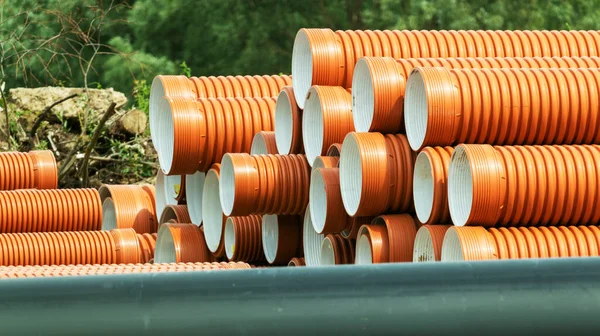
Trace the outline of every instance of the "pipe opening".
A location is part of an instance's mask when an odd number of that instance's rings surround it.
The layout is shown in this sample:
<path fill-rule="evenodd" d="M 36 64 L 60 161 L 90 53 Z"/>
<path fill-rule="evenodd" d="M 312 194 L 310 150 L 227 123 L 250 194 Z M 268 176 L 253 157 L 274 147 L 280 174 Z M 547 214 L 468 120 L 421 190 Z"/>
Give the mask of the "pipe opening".
<path fill-rule="evenodd" d="M 159 230 L 157 237 L 154 258 L 154 263 L 173 263 L 177 262 L 177 255 L 173 238 L 170 230 L 167 225 L 163 225 Z"/>
<path fill-rule="evenodd" d="M 373 84 L 369 66 L 368 65 L 367 61 L 361 58 L 358 61 L 354 69 L 352 81 L 352 111 L 355 130 L 358 132 L 368 132 L 370 131 L 374 116 L 375 98 Z"/>
<path fill-rule="evenodd" d="M 149 99 L 149 123 L 151 139 L 157 153 L 160 153 L 159 147 L 158 126 L 160 123 L 160 116 L 165 113 L 162 109 L 163 99 L 165 96 L 165 92 L 162 80 L 160 76 L 156 76 L 153 80 Z"/>
<path fill-rule="evenodd" d="M 404 105 L 404 113 L 406 132 L 407 138 L 411 148 L 416 151 L 420 149 L 423 145 L 427 131 L 428 117 L 428 104 L 425 84 L 421 72 L 417 71 L 413 71 L 409 77 L 406 85 L 406 89 Z"/>
<path fill-rule="evenodd" d="M 220 174 L 219 193 L 219 197 L 223 213 L 228 216 L 230 215 L 233 209 L 234 202 L 235 196 L 235 175 L 232 161 L 230 156 L 227 154 L 223 156 L 221 164 Z"/>
<path fill-rule="evenodd" d="M 303 227 L 303 248 L 306 266 L 318 266 L 320 263 L 320 255 L 322 242 L 325 236 L 316 232 L 313 225 L 311 218 L 310 204 L 304 216 Z"/>
<path fill-rule="evenodd" d="M 157 219 L 161 218 L 163 210 L 167 205 L 176 204 L 176 200 L 171 199 L 167 199 L 166 195 L 167 193 L 165 183 L 166 185 L 166 179 L 164 175 L 161 170 L 158 170 L 156 180 L 155 192 L 156 212 Z"/>
<path fill-rule="evenodd" d="M 252 140 L 250 152 L 251 155 L 270 154 L 268 151 L 266 143 L 264 138 L 261 133 L 256 133 Z"/>
<path fill-rule="evenodd" d="M 449 209 L 452 221 L 457 226 L 464 226 L 469 219 L 473 201 L 473 187 L 472 174 L 467 153 L 463 146 L 457 146 L 451 157 L 448 175 L 448 195 Z"/>
<path fill-rule="evenodd" d="M 413 196 L 416 213 L 418 218 L 421 223 L 426 223 L 430 218 L 433 207 L 435 187 L 434 186 L 432 166 L 429 157 L 425 152 L 419 153 L 415 162 L 413 178 Z"/>
<path fill-rule="evenodd" d="M 302 133 L 305 152 L 308 163 L 312 166 L 316 157 L 323 154 L 324 126 L 323 113 L 319 95 L 316 90 L 310 90 L 310 96 L 306 101 L 306 105 L 302 117 Z"/>
<path fill-rule="evenodd" d="M 355 264 L 372 264 L 372 252 L 371 243 L 367 235 L 363 234 L 358 238 L 356 245 L 356 251 Z"/>
<path fill-rule="evenodd" d="M 293 132 L 294 128 L 291 102 L 286 91 L 281 91 L 277 99 L 275 109 L 275 133 L 277 150 L 281 155 L 290 154 L 293 138 Z"/>
<path fill-rule="evenodd" d="M 355 137 L 350 134 L 344 139 L 339 163 L 340 171 L 340 186 L 343 203 L 347 213 L 351 216 L 355 215 L 360 205 L 362 190 L 362 162 L 358 143 Z"/>
<path fill-rule="evenodd" d="M 233 220 L 232 218 L 228 218 L 226 222 L 224 233 L 224 238 L 225 250 L 227 258 L 231 260 L 232 259 L 234 254 L 236 241 L 235 238 L 235 229 L 234 225 Z M 206 230 L 205 233 L 206 235 Z"/>
<path fill-rule="evenodd" d="M 457 230 L 454 228 L 449 228 L 445 235 L 442 246 L 441 261 L 463 261 L 464 259 L 461 243 Z"/>
<path fill-rule="evenodd" d="M 116 211 L 115 207 L 114 202 L 111 197 L 106 197 L 102 205 L 102 230 L 111 230 L 117 228 L 117 220 Z"/>
<path fill-rule="evenodd" d="M 335 259 L 335 253 L 333 247 L 333 245 L 329 237 L 325 237 L 322 242 L 321 246 L 320 255 L 320 266 L 334 265 L 336 264 Z"/>
<path fill-rule="evenodd" d="M 223 232 L 223 213 L 221 208 L 219 192 L 219 176 L 212 168 L 206 175 L 204 183 L 201 212 L 202 210 L 204 233 L 206 244 L 211 252 L 216 252 L 219 246 Z"/>
<path fill-rule="evenodd" d="M 303 109 L 307 93 L 312 85 L 313 69 L 312 53 L 309 39 L 304 30 L 299 30 L 295 38 L 292 54 L 292 81 L 295 99 L 299 107 Z"/>
<path fill-rule="evenodd" d="M 279 234 L 278 231 L 278 215 L 264 215 L 262 219 L 262 244 L 264 253 L 266 258 L 269 263 L 271 263 L 275 260 L 277 255 Z"/>
<path fill-rule="evenodd" d="M 187 175 L 185 181 L 186 195 L 186 199 L 188 207 L 188 210 L 192 223 L 199 226 L 203 223 L 204 217 L 203 211 L 204 205 L 204 198 L 205 182 L 206 174 L 199 171 L 191 175 Z M 220 202 L 219 204 L 219 211 L 220 209 Z"/>
<path fill-rule="evenodd" d="M 314 229 L 317 233 L 322 233 L 327 219 L 327 195 L 325 183 L 320 169 L 316 169 L 311 175 L 311 181 L 309 191 L 309 203 L 311 219 Z"/>
<path fill-rule="evenodd" d="M 164 98 L 161 102 L 160 108 L 161 110 L 158 118 L 159 122 L 158 128 L 156 131 L 158 135 L 156 140 L 158 145 L 158 149 L 157 152 L 160 166 L 163 172 L 167 175 L 170 171 L 172 166 L 175 148 L 174 139 L 175 141 L 175 133 L 172 106 L 168 98 Z"/>
<path fill-rule="evenodd" d="M 182 186 L 181 184 L 182 180 L 182 175 L 165 175 L 165 193 L 166 199 L 168 204 L 173 204 L 173 205 L 177 204 L 177 198 Z"/>
<path fill-rule="evenodd" d="M 435 255 L 433 243 L 431 235 L 427 227 L 423 226 L 417 232 L 414 243 L 413 256 L 413 262 L 435 262 Z"/>

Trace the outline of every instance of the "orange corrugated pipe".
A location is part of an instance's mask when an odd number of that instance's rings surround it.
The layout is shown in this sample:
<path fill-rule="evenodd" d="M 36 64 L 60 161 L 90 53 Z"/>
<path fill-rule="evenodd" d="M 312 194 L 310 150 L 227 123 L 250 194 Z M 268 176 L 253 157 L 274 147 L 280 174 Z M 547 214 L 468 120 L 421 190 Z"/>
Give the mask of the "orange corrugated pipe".
<path fill-rule="evenodd" d="M 226 216 L 242 216 L 252 214 L 300 214 L 304 212 L 308 202 L 310 178 L 310 169 L 304 155 L 297 154 L 281 155 L 251 155 L 243 153 L 229 153 L 224 155 L 221 165 L 219 191 L 222 209 Z"/>
<path fill-rule="evenodd" d="M 158 223 L 155 211 L 154 198 L 155 200 L 155 187 L 150 185 L 112 185 L 104 184 L 99 188 L 99 192 L 102 203 L 102 229 L 107 230 L 115 228 L 132 228 L 139 233 L 152 233 L 157 231 Z"/>
<path fill-rule="evenodd" d="M 297 267 L 306 266 L 305 259 L 303 258 L 294 257 L 289 261 L 288 266 L 292 267 L 295 266 Z"/>
<path fill-rule="evenodd" d="M 454 150 L 450 163 L 448 181 L 448 198 L 451 217 L 454 225 L 515 226 L 592 225 L 600 222 L 600 203 L 595 186 L 600 179 L 600 145 L 512 146 L 469 145 L 459 145 Z"/>
<path fill-rule="evenodd" d="M 276 139 L 275 132 L 271 131 L 261 131 L 256 133 L 254 137 L 251 145 L 250 154 L 254 155 L 261 154 L 278 154 L 276 143 Z"/>
<path fill-rule="evenodd" d="M 230 217 L 227 219 L 223 236 L 225 252 L 228 260 L 233 261 L 243 261 L 247 262 L 264 261 L 266 260 L 263 252 L 261 228 L 262 224 L 262 216 L 258 215 L 248 215 L 250 216 Z"/>
<path fill-rule="evenodd" d="M 376 263 L 395 262 L 408 262 L 412 261 L 414 243 L 417 230 L 417 223 L 413 217 L 407 214 L 395 214 L 393 215 L 383 215 L 375 218 L 371 224 L 363 225 L 359 230 L 357 239 L 356 254 L 356 264 Z"/>
<path fill-rule="evenodd" d="M 154 142 L 161 168 L 166 175 L 183 174 L 193 174 L 198 170 L 204 172 L 208 170 L 212 164 L 218 162 L 224 154 L 229 152 L 240 153 L 249 153 L 254 135 L 260 131 L 273 131 L 275 99 L 268 97 L 263 98 L 204 98 L 197 100 L 178 98 L 166 98 L 161 102 L 165 112 L 154 122 L 159 123 Z"/>
<path fill-rule="evenodd" d="M 374 216 L 384 213 L 396 213 L 411 212 L 413 208 L 412 188 L 413 170 L 415 155 L 411 150 L 405 135 L 383 135 L 379 133 L 360 133 L 352 132 L 347 135 L 343 143 L 339 164 L 340 170 L 340 186 L 345 210 L 351 216 Z"/>
<path fill-rule="evenodd" d="M 78 231 L 99 230 L 102 225 L 102 207 L 97 189 L 55 189 L 47 190 L 23 189 L 10 191 L 0 191 L 0 201 L 3 205 L 0 209 L 0 232 L 6 233 L 25 232 L 70 231 Z"/>
<path fill-rule="evenodd" d="M 189 262 L 213 262 L 215 259 L 210 252 L 207 247 L 202 229 L 191 223 L 167 223 L 160 226 L 156 243 L 155 256 L 154 258 L 156 263 Z"/>
<path fill-rule="evenodd" d="M 349 264 L 354 264 L 354 254 L 355 242 L 352 240 L 345 239 L 338 234 L 329 234 L 324 237 L 321 245 L 319 265 L 324 266 L 328 265 Z"/>
<path fill-rule="evenodd" d="M 354 67 L 359 58 L 366 56 L 387 56 L 395 58 L 444 57 L 514 57 L 537 56 L 598 56 L 600 52 L 600 31 L 518 31 L 464 30 L 454 31 L 398 30 L 390 31 L 350 30 L 344 31 L 338 30 L 309 28 L 299 30 L 295 38 L 292 56 L 292 80 L 295 96 L 300 107 L 304 108 L 304 98 L 312 85 L 321 85 L 351 87 Z"/>
<path fill-rule="evenodd" d="M 246 269 L 251 269 L 249 264 L 241 262 L 219 262 L 205 263 L 200 262 L 196 263 L 179 263 L 157 264 L 146 263 L 134 264 L 114 264 L 92 265 L 50 265 L 28 266 L 0 266 L 0 278 L 22 278 L 45 277 L 70 276 L 81 276 L 132 273 L 148 273 L 171 272 L 185 272 L 207 270 Z"/>
<path fill-rule="evenodd" d="M 157 234 L 142 233 L 144 234 L 137 234 L 137 238 L 141 252 L 140 259 L 142 263 L 146 263 L 151 261 L 154 257 L 154 253 L 155 249 Z"/>
<path fill-rule="evenodd" d="M 58 178 L 56 161 L 52 152 L 47 149 L 42 151 L 31 151 L 26 153 L 18 152 L 4 152 L 0 153 L 0 190 L 37 189 L 56 189 L 58 186 Z"/>
<path fill-rule="evenodd" d="M 353 240 L 357 239 L 358 232 L 361 226 L 371 223 L 375 217 L 371 216 L 364 217 L 347 217 L 348 223 L 347 228 L 341 231 L 340 234 L 343 238 Z"/>
<path fill-rule="evenodd" d="M 187 205 L 167 205 L 163 211 L 159 223 L 161 224 L 169 222 L 170 220 L 174 220 L 176 224 L 177 223 L 191 223 L 191 220 L 189 214 Z"/>
<path fill-rule="evenodd" d="M 275 108 L 275 127 L 276 143 L 278 152 L 283 155 L 288 154 L 304 154 L 304 150 L 302 138 L 302 115 L 303 111 L 298 106 L 293 91 L 292 86 L 284 86 L 278 96 Z"/>
<path fill-rule="evenodd" d="M 370 225 L 363 225 L 359 230 L 357 238 L 355 253 L 356 253 L 355 260 L 356 264 L 387 263 L 389 261 L 390 248 L 389 243 L 388 232 L 384 226 Z"/>
<path fill-rule="evenodd" d="M 332 144 L 342 142 L 347 133 L 354 131 L 354 126 L 352 112 L 352 98 L 351 94 L 348 90 L 341 87 L 323 86 L 312 86 L 307 95 L 304 111 L 302 115 L 302 137 L 307 159 L 311 166 L 317 156 L 325 155 L 326 152 Z"/>
<path fill-rule="evenodd" d="M 444 67 L 450 69 L 473 68 L 600 68 L 600 57 L 497 57 L 475 58 L 424 58 L 394 59 L 390 57 L 363 57 L 357 61 L 353 76 L 352 108 L 355 129 L 359 132 L 401 133 L 404 129 L 403 105 L 407 78 L 415 67 Z"/>
<path fill-rule="evenodd" d="M 442 246 L 443 240 L 447 230 L 452 226 L 450 225 L 441 225 L 437 224 L 433 225 L 427 224 L 419 228 L 414 239 L 413 262 L 426 262 L 439 261 L 441 260 Z"/>
<path fill-rule="evenodd" d="M 425 146 L 443 146 L 464 143 L 485 143 L 501 145 L 550 144 L 580 144 L 600 142 L 598 103 L 600 94 L 595 78 L 600 76 L 600 69 L 471 69 L 415 68 L 411 74 L 407 83 L 405 106 L 405 119 L 407 136 L 412 149 L 417 150 Z"/>
<path fill-rule="evenodd" d="M 413 194 L 415 210 L 418 218 L 420 222 L 425 224 L 444 223 L 450 223 L 450 217 L 447 196 L 447 190 L 448 168 L 454 147 L 425 147 L 417 156 L 414 169 L 413 178 Z"/>
<path fill-rule="evenodd" d="M 549 227 L 487 228 L 479 227 L 452 227 L 446 232 L 442 249 L 442 261 L 473 260 L 513 259 L 538 258 L 576 257 L 598 256 L 600 241 L 600 228 L 596 226 L 551 226 Z"/>
<path fill-rule="evenodd" d="M 325 155 L 329 157 L 339 157 L 341 152 L 341 147 L 342 147 L 341 143 L 333 143 L 328 149 Z"/>
<path fill-rule="evenodd" d="M 219 258 L 225 256 L 224 237 L 224 232 L 227 218 L 223 213 L 220 202 L 219 190 L 220 180 L 220 164 L 214 164 L 206 175 L 202 192 L 202 218 L 205 239 L 207 246 L 214 256 Z"/>
<path fill-rule="evenodd" d="M 142 251 L 140 251 L 136 234 L 133 229 L 116 229 L 109 231 L 85 231 L 63 232 L 0 233 L 0 265 L 48 265 L 71 264 L 84 264 L 137 263 L 141 262 Z"/>
<path fill-rule="evenodd" d="M 303 256 L 302 232 L 303 228 L 303 215 L 264 215 L 262 218 L 262 225 L 261 229 L 262 235 L 262 247 L 267 261 L 273 265 L 285 265 L 291 258 Z"/>

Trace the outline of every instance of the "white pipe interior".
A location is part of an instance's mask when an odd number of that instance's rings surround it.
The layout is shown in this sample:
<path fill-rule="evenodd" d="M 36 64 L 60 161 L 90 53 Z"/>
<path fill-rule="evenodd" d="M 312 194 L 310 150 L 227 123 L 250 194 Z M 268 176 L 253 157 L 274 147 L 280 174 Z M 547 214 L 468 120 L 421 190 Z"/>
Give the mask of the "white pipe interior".
<path fill-rule="evenodd" d="M 423 225 L 417 232 L 414 243 L 413 254 L 413 262 L 435 262 L 435 253 L 432 238 L 429 230 Z"/>
<path fill-rule="evenodd" d="M 164 88 L 161 77 L 157 76 L 153 79 L 149 100 L 149 123 L 151 139 L 154 146 L 158 154 L 160 152 L 158 144 L 159 144 L 158 138 L 158 126 L 160 123 L 160 115 L 165 111 L 161 111 L 162 101 L 165 95 Z"/>
<path fill-rule="evenodd" d="M 358 60 L 354 70 L 352 81 L 352 100 L 353 104 L 352 109 L 354 125 L 356 132 L 369 132 L 372 124 L 374 115 L 375 97 L 370 69 L 367 62 L 362 58 Z"/>
<path fill-rule="evenodd" d="M 326 149 L 323 148 L 324 134 L 324 126 L 323 113 L 319 96 L 316 90 L 311 90 L 310 97 L 306 100 L 306 104 L 302 116 L 302 133 L 305 152 L 308 163 L 312 166 L 316 157 L 325 154 Z"/>
<path fill-rule="evenodd" d="M 311 175 L 311 178 L 309 192 L 309 202 L 311 219 L 315 232 L 322 233 L 326 222 L 327 214 L 327 198 L 325 184 L 323 177 L 320 170 L 314 170 Z"/>
<path fill-rule="evenodd" d="M 165 195 L 167 204 L 177 204 L 177 198 L 178 194 L 181 189 L 182 185 L 182 175 L 165 175 Z"/>
<path fill-rule="evenodd" d="M 222 209 L 223 213 L 227 216 L 231 215 L 233 209 L 235 198 L 235 176 L 232 162 L 230 156 L 226 154 L 223 157 L 221 164 L 220 175 L 219 192 L 219 196 Z"/>
<path fill-rule="evenodd" d="M 310 207 L 308 207 L 306 212 L 304 216 L 303 227 L 303 247 L 305 259 L 306 266 L 318 266 L 320 263 L 320 255 L 322 242 L 325 236 L 316 232 L 312 223 L 310 211 Z"/>
<path fill-rule="evenodd" d="M 292 108 L 290 100 L 287 93 L 285 91 L 281 91 L 277 99 L 275 109 L 275 136 L 278 153 L 282 155 L 289 154 L 291 150 L 293 131 L 294 127 L 293 122 Z"/>
<path fill-rule="evenodd" d="M 451 228 L 447 230 L 443 240 L 441 258 L 442 261 L 463 261 L 464 257 L 460 239 L 455 229 Z"/>
<path fill-rule="evenodd" d="M 333 245 L 329 237 L 325 237 L 322 242 L 320 253 L 320 265 L 322 266 L 335 265 L 335 251 L 334 253 Z"/>
<path fill-rule="evenodd" d="M 277 215 L 263 215 L 262 222 L 262 227 L 261 231 L 262 237 L 262 244 L 264 253 L 268 262 L 271 263 L 275 260 L 277 256 L 278 244 L 278 228 L 279 224 Z"/>
<path fill-rule="evenodd" d="M 370 241 L 367 235 L 362 234 L 364 235 L 360 235 L 357 241 L 355 251 L 356 255 L 355 256 L 355 264 L 372 264 L 372 249 Z"/>
<path fill-rule="evenodd" d="M 219 176 L 212 168 L 206 175 L 204 183 L 201 211 L 202 210 L 204 233 L 206 244 L 211 252 L 216 252 L 219 246 L 223 232 L 223 213 L 221 208 L 219 192 Z"/>
<path fill-rule="evenodd" d="M 269 154 L 265 140 L 261 133 L 256 133 L 254 137 L 251 145 L 250 154 L 253 155 L 265 154 Z"/>
<path fill-rule="evenodd" d="M 347 213 L 351 216 L 355 215 L 359 207 L 361 201 L 362 187 L 362 165 L 359 147 L 355 137 L 350 134 L 346 136 L 342 146 L 342 150 L 339 163 L 340 175 L 340 186 L 343 203 Z"/>
<path fill-rule="evenodd" d="M 451 157 L 448 176 L 448 200 L 450 213 L 452 221 L 456 226 L 464 226 L 469 219 L 472 207 L 473 199 L 473 187 L 472 174 L 467 153 L 462 146 L 457 146 Z"/>
<path fill-rule="evenodd" d="M 434 191 L 433 169 L 429 157 L 425 152 L 419 153 L 415 162 L 413 178 L 413 196 L 416 213 L 418 218 L 421 223 L 425 223 L 430 219 L 434 200 Z"/>
<path fill-rule="evenodd" d="M 300 108 L 304 108 L 304 101 L 309 90 L 312 85 L 313 67 L 312 53 L 309 39 L 303 31 L 298 31 L 294 42 L 292 54 L 292 83 L 297 104 Z"/>
<path fill-rule="evenodd" d="M 175 247 L 172 235 L 167 225 L 162 225 L 159 230 L 157 237 L 154 258 L 154 263 L 173 263 L 177 262 L 177 256 Z"/>
<path fill-rule="evenodd" d="M 425 139 L 428 121 L 428 106 L 426 90 L 421 72 L 416 71 L 411 73 L 407 81 L 404 105 L 404 115 L 407 138 L 412 149 L 416 151 L 420 149 Z"/>
<path fill-rule="evenodd" d="M 171 202 L 169 204 L 167 201 L 165 186 L 165 176 L 160 169 L 158 170 L 156 180 L 155 191 L 156 213 L 157 219 L 161 218 L 163 210 L 167 205 L 172 204 L 176 204 Z"/>
<path fill-rule="evenodd" d="M 161 104 L 158 129 L 156 131 L 158 134 L 157 138 L 158 148 L 158 157 L 160 166 L 163 172 L 167 175 L 170 171 L 172 166 L 175 148 L 175 142 L 174 144 L 175 137 L 174 133 L 175 133 L 172 107 L 168 99 L 164 98 L 161 102 Z"/>
<path fill-rule="evenodd" d="M 185 183 L 186 191 L 186 199 L 188 207 L 188 210 L 192 223 L 199 226 L 203 223 L 204 216 L 203 212 L 204 204 L 204 199 L 206 173 L 198 171 L 191 175 L 186 175 Z M 220 210 L 220 202 L 219 205 L 219 212 Z"/>
<path fill-rule="evenodd" d="M 224 241 L 226 256 L 230 261 L 233 257 L 236 246 L 235 233 L 235 227 L 232 218 L 228 218 L 226 222 L 224 233 Z"/>
<path fill-rule="evenodd" d="M 117 221 L 116 211 L 114 203 L 112 197 L 108 197 L 104 199 L 102 206 L 102 230 L 110 230 L 118 228 Z"/>

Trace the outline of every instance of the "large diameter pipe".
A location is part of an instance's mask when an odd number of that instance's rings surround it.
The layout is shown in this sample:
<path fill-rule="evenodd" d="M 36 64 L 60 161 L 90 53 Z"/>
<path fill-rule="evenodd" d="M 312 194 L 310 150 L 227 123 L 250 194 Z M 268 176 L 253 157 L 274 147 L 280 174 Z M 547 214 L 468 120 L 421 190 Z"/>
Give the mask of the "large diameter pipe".
<path fill-rule="evenodd" d="M 201 330 L 208 334 L 276 334 L 282 330 L 288 330 L 293 334 L 355 334 L 365 329 L 372 334 L 394 333 L 411 335 L 460 334 L 520 335 L 544 334 L 553 335 L 589 334 L 600 328 L 600 303 L 594 293 L 600 292 L 600 257 L 562 259 L 519 260 L 415 264 L 411 263 L 311 268 L 300 267 L 179 273 L 137 274 L 85 277 L 65 277 L 34 279 L 7 279 L 2 281 L 0 316 L 3 332 L 9 335 L 32 335 L 37 334 L 78 335 L 84 329 L 97 334 L 149 335 L 188 334 Z M 252 321 L 241 326 L 242 321 Z"/>

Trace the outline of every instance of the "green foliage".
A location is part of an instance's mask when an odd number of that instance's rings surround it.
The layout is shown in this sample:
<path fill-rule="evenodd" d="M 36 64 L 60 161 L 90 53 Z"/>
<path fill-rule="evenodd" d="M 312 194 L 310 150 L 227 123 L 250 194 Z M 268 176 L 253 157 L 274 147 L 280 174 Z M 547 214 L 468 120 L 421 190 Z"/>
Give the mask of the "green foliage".
<path fill-rule="evenodd" d="M 135 104 L 138 109 L 145 112 L 147 115 L 149 112 L 149 104 L 150 88 L 146 81 L 147 80 L 134 80 L 134 87 L 133 94 L 136 104 Z"/>
<path fill-rule="evenodd" d="M 189 78 L 190 76 L 191 78 L 191 68 L 187 65 L 185 61 L 182 61 L 179 66 L 180 66 L 181 72 L 184 75 Z"/>
<path fill-rule="evenodd" d="M 48 145 L 48 141 L 44 140 L 42 140 L 34 146 L 34 150 L 47 150 L 49 148 Z"/>

